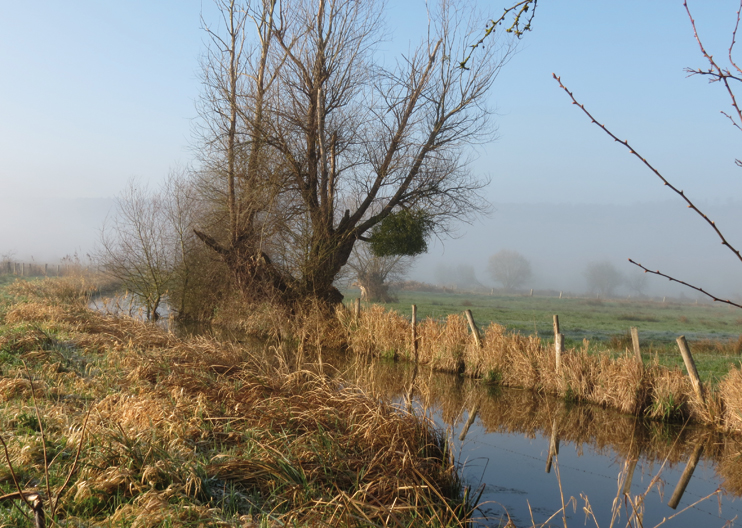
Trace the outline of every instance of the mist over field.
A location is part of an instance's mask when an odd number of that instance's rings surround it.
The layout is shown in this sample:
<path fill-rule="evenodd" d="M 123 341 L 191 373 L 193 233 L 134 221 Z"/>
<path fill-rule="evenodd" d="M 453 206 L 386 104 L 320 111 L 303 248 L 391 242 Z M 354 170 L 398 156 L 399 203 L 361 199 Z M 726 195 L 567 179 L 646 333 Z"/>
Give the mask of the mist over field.
<path fill-rule="evenodd" d="M 443 280 L 442 273 L 473 269 L 475 279 L 484 287 L 498 287 L 486 270 L 487 258 L 503 249 L 518 251 L 530 261 L 534 275 L 523 288 L 548 289 L 582 294 L 587 290 L 584 270 L 589 262 L 609 261 L 626 277 L 643 273 L 626 259 L 631 258 L 652 269 L 656 269 L 705 288 L 720 296 L 738 298 L 742 295 L 742 264 L 723 246 L 707 224 L 677 200 L 632 205 L 582 204 L 495 204 L 493 213 L 471 225 L 460 224 L 458 237 L 431 241 L 428 253 L 418 258 L 407 278 L 432 283 L 452 284 L 472 277 L 453 277 Z M 57 200 L 10 199 L 5 195 L 0 200 L 0 225 L 4 226 L 0 240 L 0 256 L 13 253 L 13 260 L 55 263 L 65 256 L 76 254 L 83 258 L 92 251 L 107 215 L 114 213 L 115 199 L 84 198 Z M 742 205 L 739 201 L 698 203 L 726 234 L 733 245 L 742 247 Z M 645 294 L 699 297 L 698 293 L 655 276 L 647 276 Z M 620 287 L 615 295 L 627 295 L 630 291 Z"/>
<path fill-rule="evenodd" d="M 435 243 L 429 253 L 420 258 L 410 277 L 436 283 L 436 269 L 472 265 L 478 281 L 487 286 L 496 286 L 485 269 L 488 257 L 503 249 L 515 250 L 530 260 L 533 276 L 524 288 L 563 290 L 576 293 L 585 292 L 586 282 L 583 274 L 589 262 L 609 261 L 626 277 L 644 274 L 640 269 L 628 262 L 628 258 L 726 297 L 742 296 L 742 264 L 720 241 L 707 223 L 677 200 L 629 205 L 583 204 L 495 204 L 495 210 L 491 217 L 462 228 L 464 236 Z M 738 202 L 701 203 L 702 208 L 727 236 L 730 243 L 738 247 L 742 246 L 742 208 Z M 646 275 L 646 295 L 684 295 L 695 299 L 700 294 L 659 277 Z M 630 293 L 624 288 L 619 288 L 616 295 Z"/>

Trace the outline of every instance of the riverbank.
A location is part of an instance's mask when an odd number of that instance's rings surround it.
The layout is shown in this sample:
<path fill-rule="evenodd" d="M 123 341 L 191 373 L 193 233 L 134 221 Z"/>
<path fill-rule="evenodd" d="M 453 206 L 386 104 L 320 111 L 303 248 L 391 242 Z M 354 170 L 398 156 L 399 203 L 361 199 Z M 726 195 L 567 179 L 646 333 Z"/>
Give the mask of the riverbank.
<path fill-rule="evenodd" d="M 453 372 L 509 387 L 516 387 L 557 395 L 567 400 L 592 403 L 616 409 L 621 412 L 656 420 L 701 423 L 732 432 L 742 432 L 742 367 L 730 364 L 726 374 L 715 384 L 703 384 L 700 397 L 682 368 L 661 366 L 656 357 L 639 361 L 633 353 L 618 355 L 589 353 L 587 346 L 567 348 L 562 352 L 558 369 L 553 348 L 546 347 L 539 337 L 507 332 L 501 325 L 489 324 L 481 333 L 478 340 L 474 339 L 464 315 L 452 314 L 443 321 L 428 318 L 417 325 L 417 356 L 412 345 L 411 323 L 406 317 L 375 304 L 357 314 L 350 310 L 339 310 L 338 315 L 349 349 L 356 354 L 415 361 L 439 371 Z"/>
<path fill-rule="evenodd" d="M 17 485 L 43 492 L 47 515 L 74 524 L 145 526 L 176 526 L 385 525 L 411 526 L 415 523 L 460 526 L 471 509 L 444 436 L 426 419 L 372 398 L 358 389 L 322 375 L 320 367 L 298 362 L 294 354 L 280 346 L 258 348 L 224 343 L 202 337 L 181 339 L 148 323 L 112 317 L 87 310 L 88 288 L 83 278 L 16 283 L 7 287 L 0 308 L 0 431 L 11 461 L 0 465 L 0 495 L 15 493 Z M 32 520 L 6 502 L 0 506 L 0 525 L 32 526 Z"/>

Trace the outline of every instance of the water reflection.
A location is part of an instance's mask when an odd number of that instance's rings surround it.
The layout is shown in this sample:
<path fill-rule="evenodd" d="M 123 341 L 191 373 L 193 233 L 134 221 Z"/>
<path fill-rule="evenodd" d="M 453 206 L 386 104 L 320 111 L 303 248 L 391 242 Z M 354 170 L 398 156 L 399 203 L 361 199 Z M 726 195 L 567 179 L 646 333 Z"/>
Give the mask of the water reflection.
<path fill-rule="evenodd" d="M 516 526 L 549 525 L 564 526 L 565 519 L 569 526 L 655 526 L 665 521 L 664 526 L 724 526 L 742 511 L 742 440 L 703 427 L 649 422 L 591 405 L 577 404 L 527 391 L 501 388 L 491 389 L 474 380 L 421 369 L 413 381 L 413 366 L 401 363 L 356 361 L 347 364 L 340 359 L 325 359 L 325 363 L 338 366 L 338 375 L 360 385 L 377 396 L 403 404 L 409 391 L 415 394 L 414 406 L 450 431 L 465 476 L 474 489 L 482 483 L 485 518 L 481 524 L 504 525 L 510 517 Z M 564 503 L 566 512 L 564 520 L 559 512 Z"/>

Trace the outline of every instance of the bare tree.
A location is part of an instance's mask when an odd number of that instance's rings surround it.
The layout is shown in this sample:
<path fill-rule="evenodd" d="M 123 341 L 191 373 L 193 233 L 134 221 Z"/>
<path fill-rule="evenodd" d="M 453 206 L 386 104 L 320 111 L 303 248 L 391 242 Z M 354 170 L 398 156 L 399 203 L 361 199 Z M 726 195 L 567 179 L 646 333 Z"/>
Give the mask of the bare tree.
<path fill-rule="evenodd" d="M 488 261 L 487 270 L 495 281 L 500 283 L 507 290 L 513 290 L 523 285 L 532 275 L 531 267 L 529 261 L 522 255 L 515 251 L 504 249 L 491 256 Z"/>
<path fill-rule="evenodd" d="M 471 288 L 477 288 L 483 286 L 477 278 L 473 265 L 460 263 L 455 265 L 450 265 L 438 263 L 434 271 L 434 275 L 437 283 L 446 287 L 460 288 L 464 289 Z"/>
<path fill-rule="evenodd" d="M 475 65 L 463 70 L 455 58 L 465 58 L 479 23 L 462 2 L 439 2 L 440 12 L 430 14 L 430 31 L 419 47 L 390 67 L 377 63 L 375 53 L 381 32 L 381 3 L 350 0 L 286 0 L 277 5 L 274 0 L 241 4 L 221 0 L 222 32 L 206 27 L 213 45 L 205 61 L 205 102 L 202 107 L 203 137 L 209 161 L 205 188 L 214 199 L 214 214 L 197 229 L 198 236 L 224 258 L 243 288 L 288 300 L 311 296 L 333 303 L 343 298 L 332 284 L 358 241 L 368 241 L 370 231 L 387 218 L 402 211 L 424 211 L 432 233 L 445 233 L 455 220 L 467 220 L 489 208 L 479 191 L 489 182 L 470 174 L 466 152 L 470 145 L 493 137 L 485 98 L 512 48 L 489 43 L 480 47 Z M 253 24 L 252 34 L 247 34 L 248 20 Z"/>
<path fill-rule="evenodd" d="M 602 297 L 611 297 L 616 289 L 623 284 L 624 279 L 621 273 L 616 269 L 614 265 L 607 261 L 589 263 L 586 267 L 584 273 L 587 282 L 588 290 L 592 293 Z"/>
<path fill-rule="evenodd" d="M 736 43 L 736 35 L 739 28 L 742 10 L 742 0 L 737 11 L 735 26 L 731 36 L 731 43 L 728 49 L 729 67 L 722 67 L 713 56 L 707 52 L 698 33 L 695 21 L 685 0 L 683 3 L 702 55 L 709 63 L 708 69 L 695 68 L 687 68 L 686 71 L 691 75 L 701 75 L 709 78 L 709 82 L 722 84 L 729 97 L 732 109 L 730 113 L 721 111 L 731 122 L 734 127 L 742 132 L 742 111 L 738 105 L 734 87 L 736 82 L 742 82 L 742 71 L 733 57 L 734 47 Z M 583 105 L 579 103 L 571 91 L 562 83 L 561 78 L 554 74 L 554 78 L 571 99 L 573 103 L 583 111 L 591 121 L 615 141 L 622 145 L 660 179 L 662 183 L 679 196 L 686 203 L 687 207 L 699 215 L 709 226 L 720 240 L 722 244 L 730 250 L 742 264 L 742 253 L 729 243 L 719 227 L 688 197 L 684 191 L 675 186 L 652 165 L 626 140 L 621 140 L 604 125 L 597 120 Z M 630 262 L 648 273 L 663 277 L 697 291 L 716 301 L 742 308 L 741 304 L 717 296 L 705 290 L 701 287 L 694 285 L 657 270 L 652 270 L 629 258 Z M 742 161 L 736 159 L 736 164 L 742 167 Z"/>
<path fill-rule="evenodd" d="M 401 280 L 406 273 L 414 258 L 400 255 L 384 256 L 376 256 L 366 243 L 355 245 L 351 256 L 348 262 L 348 267 L 352 272 L 354 282 L 361 290 L 363 300 L 374 302 L 395 302 L 395 298 L 389 291 L 389 282 Z"/>
<path fill-rule="evenodd" d="M 171 174 L 160 192 L 152 192 L 132 179 L 118 198 L 116 213 L 112 220 L 104 225 L 95 257 L 105 272 L 120 281 L 125 288 L 136 297 L 146 310 L 147 320 L 157 320 L 159 316 L 158 310 L 172 287 L 188 287 L 189 270 L 184 264 L 186 255 L 193 244 L 192 220 L 195 212 L 189 187 L 176 174 Z"/>

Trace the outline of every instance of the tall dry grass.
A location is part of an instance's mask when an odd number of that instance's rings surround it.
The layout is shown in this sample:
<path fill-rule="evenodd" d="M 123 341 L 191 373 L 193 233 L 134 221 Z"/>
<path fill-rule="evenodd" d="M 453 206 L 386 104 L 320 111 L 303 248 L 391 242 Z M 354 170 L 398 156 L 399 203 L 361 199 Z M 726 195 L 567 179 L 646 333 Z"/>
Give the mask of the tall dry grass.
<path fill-rule="evenodd" d="M 699 401 L 684 370 L 663 367 L 655 360 L 642 364 L 630 353 L 616 357 L 588 352 L 586 347 L 570 349 L 562 352 L 561 365 L 557 371 L 554 350 L 544 346 L 538 337 L 509 333 L 501 325 L 491 324 L 481 334 L 481 346 L 477 346 L 464 316 L 455 314 L 444 320 L 425 319 L 417 327 L 420 363 L 440 371 L 462 374 L 494 383 L 558 395 L 568 400 L 587 402 L 616 409 L 624 413 L 658 420 L 681 422 L 689 420 L 714 426 L 726 430 L 742 432 L 742 374 L 740 369 L 732 369 L 717 387 L 705 387 L 704 399 Z M 347 310 L 340 310 L 337 318 L 349 350 L 358 355 L 412 359 L 411 322 L 397 313 L 374 304 L 357 317 Z"/>
<path fill-rule="evenodd" d="M 459 526 L 471 512 L 444 436 L 429 421 L 374 398 L 346 382 L 335 381 L 296 362 L 295 350 L 276 345 L 255 349 L 205 338 L 179 338 L 148 323 L 91 312 L 85 307 L 84 296 L 69 304 L 55 296 L 62 286 L 44 282 L 38 286 L 19 286 L 14 292 L 17 298 L 0 317 L 1 396 L 0 432 L 8 444 L 12 463 L 24 487 L 37 487 L 48 469 L 52 494 L 61 489 L 76 446 L 83 442 L 80 468 L 60 498 L 57 521 L 70 525 L 184 526 L 251 525 L 409 526 L 418 522 L 442 526 Z M 307 314 L 303 319 L 306 334 L 292 336 L 310 346 L 326 323 Z M 44 426 L 45 440 L 35 424 L 30 396 L 32 384 Z M 0 467 L 0 495 L 14 490 L 6 468 Z M 22 521 L 0 508 L 0 525 Z M 87 412 L 89 417 L 85 433 L 80 427 Z M 50 452 L 45 460 L 43 446 Z"/>

